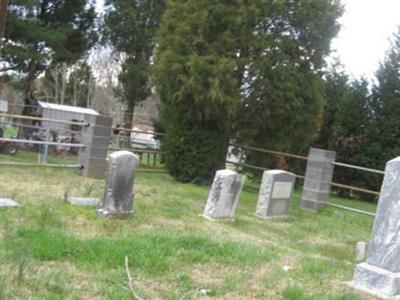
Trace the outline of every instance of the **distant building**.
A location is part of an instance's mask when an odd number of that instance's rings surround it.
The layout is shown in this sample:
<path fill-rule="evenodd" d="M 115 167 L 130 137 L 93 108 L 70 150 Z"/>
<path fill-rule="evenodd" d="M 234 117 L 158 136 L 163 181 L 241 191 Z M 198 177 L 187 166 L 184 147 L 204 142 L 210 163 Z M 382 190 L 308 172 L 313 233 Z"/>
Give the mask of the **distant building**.
<path fill-rule="evenodd" d="M 42 118 L 54 119 L 66 121 L 84 121 L 86 115 L 98 115 L 99 113 L 92 109 L 88 108 L 84 108 L 73 106 L 56 104 L 38 101 L 39 108 L 39 112 Z M 48 128 L 52 130 L 57 131 L 67 130 L 71 129 L 71 125 L 51 122 L 42 121 L 41 127 Z"/>

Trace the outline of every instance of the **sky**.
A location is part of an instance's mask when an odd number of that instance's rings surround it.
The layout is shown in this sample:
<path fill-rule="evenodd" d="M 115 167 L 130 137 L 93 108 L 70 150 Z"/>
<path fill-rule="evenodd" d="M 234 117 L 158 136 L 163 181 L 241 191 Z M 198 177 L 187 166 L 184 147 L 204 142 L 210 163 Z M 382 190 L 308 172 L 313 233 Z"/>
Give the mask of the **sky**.
<path fill-rule="evenodd" d="M 340 0 L 345 7 L 345 11 L 343 15 L 339 20 L 342 26 L 337 38 L 333 39 L 331 47 L 333 51 L 331 56 L 328 60 L 332 57 L 338 57 L 348 74 L 357 78 L 361 76 L 365 76 L 369 79 L 373 79 L 380 62 L 383 61 L 386 52 L 390 46 L 390 40 L 400 24 L 400 0 Z M 96 7 L 101 13 L 104 0 L 97 0 Z"/>
<path fill-rule="evenodd" d="M 385 54 L 390 47 L 390 40 L 400 24 L 400 0 L 341 0 L 345 7 L 345 13 L 339 21 L 342 26 L 341 30 L 336 38 L 332 42 L 332 50 L 336 51 L 331 56 L 337 56 L 349 74 L 355 77 L 365 76 L 371 80 L 381 61 L 383 61 Z"/>

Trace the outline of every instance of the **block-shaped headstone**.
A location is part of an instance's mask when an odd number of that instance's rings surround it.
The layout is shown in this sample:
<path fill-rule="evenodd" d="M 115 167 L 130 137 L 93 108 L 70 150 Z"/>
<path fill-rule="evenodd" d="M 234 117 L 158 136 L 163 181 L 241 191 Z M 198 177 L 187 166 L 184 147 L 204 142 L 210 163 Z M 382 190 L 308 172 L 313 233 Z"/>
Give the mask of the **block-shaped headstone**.
<path fill-rule="evenodd" d="M 244 177 L 234 171 L 225 169 L 226 170 L 219 170 L 217 171 L 211 188 L 207 202 L 203 215 L 205 218 L 212 219 L 229 219 L 234 217 L 235 213 L 236 207 L 238 203 L 243 186 L 244 182 Z"/>
<path fill-rule="evenodd" d="M 118 151 L 109 155 L 108 160 L 108 167 L 106 183 L 103 199 L 103 208 L 97 211 L 100 216 L 123 219 L 132 217 L 133 211 L 132 211 L 134 196 L 133 192 L 135 173 L 140 161 L 139 157 L 128 151 Z"/>
<path fill-rule="evenodd" d="M 95 207 L 98 205 L 99 201 L 99 199 L 95 198 L 89 198 L 73 197 L 69 197 L 66 201 L 72 205 L 83 206 L 91 206 Z"/>
<path fill-rule="evenodd" d="M 264 171 L 257 204 L 256 211 L 256 215 L 261 218 L 283 217 L 289 214 L 290 200 L 293 194 L 295 179 L 295 175 L 286 171 L 278 170 L 267 170 L 269 171 Z"/>
<path fill-rule="evenodd" d="M 4 208 L 19 207 L 20 205 L 18 203 L 11 199 L 4 198 L 0 198 L 0 208 Z"/>
<path fill-rule="evenodd" d="M 386 163 L 385 175 L 382 186 L 373 228 L 372 238 L 369 244 L 366 263 L 357 264 L 353 283 L 353 287 L 384 297 L 392 297 L 396 296 L 400 297 L 400 204 L 399 200 L 400 190 L 400 156 Z"/>
<path fill-rule="evenodd" d="M 89 125 L 82 127 L 81 142 L 85 147 L 80 149 L 79 154 L 79 159 L 80 163 L 83 167 L 81 172 L 82 176 L 103 179 L 106 171 L 106 160 L 108 148 L 111 136 L 111 132 L 112 118 L 100 115 L 85 115 L 85 122 Z"/>
<path fill-rule="evenodd" d="M 330 195 L 331 185 L 334 169 L 333 163 L 337 154 L 333 151 L 324 150 L 315 148 L 311 148 L 309 152 L 306 170 L 301 205 L 299 206 L 303 209 L 311 211 L 315 211 L 321 207 L 327 202 L 329 201 Z"/>

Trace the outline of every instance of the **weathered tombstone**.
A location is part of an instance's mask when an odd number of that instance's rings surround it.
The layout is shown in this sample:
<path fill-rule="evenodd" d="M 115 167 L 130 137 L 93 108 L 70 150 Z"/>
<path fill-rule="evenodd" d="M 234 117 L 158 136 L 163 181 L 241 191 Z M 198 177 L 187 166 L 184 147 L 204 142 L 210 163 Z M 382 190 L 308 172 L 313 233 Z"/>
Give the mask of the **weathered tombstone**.
<path fill-rule="evenodd" d="M 332 180 L 334 168 L 333 162 L 335 161 L 336 153 L 333 151 L 324 150 L 315 148 L 311 148 L 309 152 L 307 164 L 304 184 L 301 205 L 299 206 L 303 209 L 311 211 L 315 211 L 321 207 L 327 202 L 329 201 Z"/>
<path fill-rule="evenodd" d="M 278 170 L 267 170 L 269 171 L 264 171 L 257 204 L 256 211 L 256 216 L 266 219 L 274 217 L 283 217 L 288 215 L 290 204 L 290 200 L 292 196 L 295 182 L 295 175 L 286 171 Z"/>
<path fill-rule="evenodd" d="M 11 199 L 4 198 L 0 198 L 0 208 L 18 207 L 20 207 L 20 205 L 16 202 Z"/>
<path fill-rule="evenodd" d="M 83 206 L 97 206 L 99 202 L 99 199 L 95 198 L 89 198 L 73 197 L 69 197 L 67 200 L 68 203 L 72 205 Z"/>
<path fill-rule="evenodd" d="M 103 198 L 103 208 L 98 211 L 99 216 L 123 219 L 132 217 L 133 212 L 132 210 L 134 194 L 133 192 L 135 172 L 140 160 L 136 155 L 128 151 L 118 151 L 109 155 L 108 160 L 108 169 L 105 190 Z"/>
<path fill-rule="evenodd" d="M 400 297 L 400 201 L 399 197 L 400 193 L 400 156 L 386 163 L 385 175 L 382 186 L 373 228 L 372 238 L 369 244 L 366 262 L 356 265 L 354 280 L 351 285 L 356 288 L 381 297 Z"/>
<path fill-rule="evenodd" d="M 241 175 L 231 170 L 223 169 L 225 170 L 219 170 L 217 171 L 211 188 L 207 202 L 203 215 L 205 218 L 213 220 L 220 219 L 229 219 L 234 217 L 237 204 L 238 203 L 243 186 L 244 182 L 244 177 Z"/>
<path fill-rule="evenodd" d="M 82 167 L 81 174 L 86 177 L 104 179 L 107 165 L 106 160 L 109 143 L 110 143 L 111 133 L 112 118 L 101 115 L 85 115 L 85 122 L 89 125 L 82 127 L 81 143 L 87 147 L 79 149 L 79 160 Z"/>

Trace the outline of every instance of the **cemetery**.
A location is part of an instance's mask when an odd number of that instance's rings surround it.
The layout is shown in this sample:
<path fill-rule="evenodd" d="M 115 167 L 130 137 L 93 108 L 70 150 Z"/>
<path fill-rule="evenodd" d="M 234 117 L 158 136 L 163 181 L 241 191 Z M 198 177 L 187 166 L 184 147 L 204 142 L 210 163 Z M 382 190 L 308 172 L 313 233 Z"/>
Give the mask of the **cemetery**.
<path fill-rule="evenodd" d="M 41 0 L 0 0 L 0 299 L 85 299 L 184 300 L 205 299 L 330 300 L 400 300 L 400 46 L 399 1 L 312 0 L 304 1 L 283 1 L 81 0 L 77 1 Z"/>
<path fill-rule="evenodd" d="M 382 197 L 374 226 L 375 204 L 339 198 L 331 190 L 335 159 L 335 152 L 311 148 L 307 160 L 304 182 L 295 186 L 296 177 L 303 177 L 281 170 L 265 170 L 259 186 L 254 186 L 237 165 L 228 164 L 230 169 L 218 170 L 211 185 L 180 184 L 167 174 L 150 172 L 140 165 L 140 158 L 131 151 L 103 150 L 111 133 L 109 120 L 101 116 L 90 116 L 86 119 L 90 125 L 82 128 L 82 146 L 78 158 L 81 168 L 64 168 L 65 159 L 50 156 L 52 165 L 17 165 L 35 160 L 35 153 L 21 152 L 14 156 L 0 155 L 1 172 L 0 177 L 1 200 L 0 204 L 1 254 L 0 292 L 6 297 L 26 297 L 32 293 L 46 297 L 75 297 L 132 299 L 180 299 L 214 298 L 229 299 L 257 298 L 278 299 L 372 299 L 376 296 L 397 296 L 396 237 L 396 205 L 392 200 L 397 188 L 398 160 L 391 161 L 384 180 Z M 350 205 L 348 210 L 341 209 L 343 205 Z M 376 232 L 385 232 L 383 237 Z"/>

